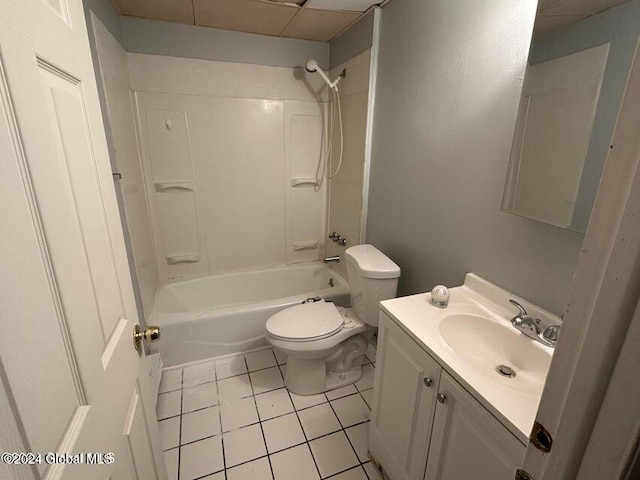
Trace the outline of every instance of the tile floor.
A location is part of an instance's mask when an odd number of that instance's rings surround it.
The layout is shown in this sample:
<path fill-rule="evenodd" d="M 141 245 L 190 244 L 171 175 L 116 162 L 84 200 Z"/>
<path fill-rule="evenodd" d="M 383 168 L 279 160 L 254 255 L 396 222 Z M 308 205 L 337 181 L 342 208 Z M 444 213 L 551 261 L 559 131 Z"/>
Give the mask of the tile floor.
<path fill-rule="evenodd" d="M 170 480 L 316 480 L 320 479 L 345 480 L 381 480 L 380 476 L 370 463 L 367 456 L 367 441 L 375 362 L 375 348 L 370 346 L 363 365 L 364 375 L 356 384 L 314 396 L 297 396 L 284 389 L 283 377 L 287 358 L 269 348 L 236 356 L 213 359 L 196 365 L 163 371 L 157 408 L 160 433 Z"/>

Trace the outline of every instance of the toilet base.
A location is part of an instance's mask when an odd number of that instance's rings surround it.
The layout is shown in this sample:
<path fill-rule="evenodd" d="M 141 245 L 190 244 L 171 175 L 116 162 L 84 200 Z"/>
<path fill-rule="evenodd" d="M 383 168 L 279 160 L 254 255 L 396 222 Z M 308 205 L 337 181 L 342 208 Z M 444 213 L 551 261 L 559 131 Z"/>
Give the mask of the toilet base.
<path fill-rule="evenodd" d="M 323 360 L 316 360 L 294 359 L 290 357 L 286 367 L 284 382 L 285 386 L 291 393 L 299 395 L 311 395 L 318 394 L 355 383 L 361 379 L 363 374 L 362 367 L 355 367 L 347 372 L 326 372 L 325 363 Z M 313 362 L 319 362 L 319 365 L 314 365 Z"/>
<path fill-rule="evenodd" d="M 329 355 L 319 358 L 307 358 L 289 354 L 287 360 L 284 382 L 287 389 L 294 394 L 303 395 L 312 395 L 321 393 L 351 384 L 360 380 L 363 374 L 361 365 L 372 331 L 366 335 L 355 335 L 333 349 Z"/>

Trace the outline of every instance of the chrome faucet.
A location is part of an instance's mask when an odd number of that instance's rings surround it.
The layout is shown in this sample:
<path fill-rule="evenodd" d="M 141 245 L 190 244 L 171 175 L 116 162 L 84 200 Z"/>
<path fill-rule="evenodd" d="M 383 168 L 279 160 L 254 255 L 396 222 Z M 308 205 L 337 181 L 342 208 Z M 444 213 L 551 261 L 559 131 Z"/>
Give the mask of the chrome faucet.
<path fill-rule="evenodd" d="M 519 313 L 512 318 L 511 321 L 512 325 L 528 337 L 536 340 L 540 331 L 538 325 L 540 320 L 528 315 L 525 309 L 516 300 L 511 299 L 508 301 L 519 309 Z"/>
<path fill-rule="evenodd" d="M 522 305 L 521 305 L 516 301 L 512 299 L 508 301 L 519 309 L 519 313 L 514 316 L 511 320 L 512 325 L 518 330 L 528 337 L 537 341 L 547 346 L 555 347 L 558 337 L 560 329 L 560 326 L 556 325 L 549 326 L 543 330 L 539 327 L 540 320 L 529 315 L 528 314 Z"/>
<path fill-rule="evenodd" d="M 340 256 L 338 255 L 334 256 L 325 257 L 323 261 L 325 262 L 323 263 L 335 262 L 339 262 L 340 260 Z"/>

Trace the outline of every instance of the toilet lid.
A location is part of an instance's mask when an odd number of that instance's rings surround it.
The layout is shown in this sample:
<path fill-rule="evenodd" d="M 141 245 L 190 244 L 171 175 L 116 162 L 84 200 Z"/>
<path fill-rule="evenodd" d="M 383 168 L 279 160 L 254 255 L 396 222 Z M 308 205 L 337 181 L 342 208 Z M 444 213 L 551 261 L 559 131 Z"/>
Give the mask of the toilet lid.
<path fill-rule="evenodd" d="M 321 301 L 319 302 L 302 304 L 285 309 L 277 313 L 268 319 L 266 326 L 267 331 L 273 336 L 283 339 L 298 341 L 325 338 L 330 336 L 337 332 L 342 326 L 344 320 L 333 303 Z"/>

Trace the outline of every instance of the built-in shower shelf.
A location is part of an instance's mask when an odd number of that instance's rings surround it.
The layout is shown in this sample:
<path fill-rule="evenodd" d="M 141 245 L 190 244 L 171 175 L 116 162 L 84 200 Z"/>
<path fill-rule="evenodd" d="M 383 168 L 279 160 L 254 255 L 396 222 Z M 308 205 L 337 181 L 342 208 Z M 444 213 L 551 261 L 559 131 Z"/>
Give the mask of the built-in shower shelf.
<path fill-rule="evenodd" d="M 304 185 L 310 185 L 317 186 L 318 182 L 317 178 L 291 178 L 290 180 L 290 184 L 292 187 Z"/>
<path fill-rule="evenodd" d="M 296 241 L 292 242 L 292 246 L 294 251 L 296 251 L 308 249 L 317 249 L 318 247 L 318 241 L 313 240 L 309 240 L 307 241 Z"/>
<path fill-rule="evenodd" d="M 200 253 L 190 253 L 188 254 L 174 255 L 166 256 L 167 263 L 171 265 L 182 263 L 194 263 L 200 261 Z"/>
<path fill-rule="evenodd" d="M 167 181 L 163 182 L 154 182 L 155 192 L 163 192 L 173 190 L 194 191 L 194 186 L 192 181 Z"/>

